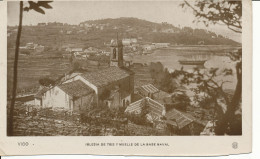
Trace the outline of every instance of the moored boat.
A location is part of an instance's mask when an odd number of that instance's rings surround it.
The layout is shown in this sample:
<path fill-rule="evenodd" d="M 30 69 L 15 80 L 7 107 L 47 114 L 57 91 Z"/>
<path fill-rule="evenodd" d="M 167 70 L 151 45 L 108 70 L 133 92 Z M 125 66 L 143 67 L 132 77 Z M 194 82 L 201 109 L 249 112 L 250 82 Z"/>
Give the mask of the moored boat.
<path fill-rule="evenodd" d="M 204 65 L 204 63 L 208 60 L 179 60 L 179 63 L 183 65 Z"/>

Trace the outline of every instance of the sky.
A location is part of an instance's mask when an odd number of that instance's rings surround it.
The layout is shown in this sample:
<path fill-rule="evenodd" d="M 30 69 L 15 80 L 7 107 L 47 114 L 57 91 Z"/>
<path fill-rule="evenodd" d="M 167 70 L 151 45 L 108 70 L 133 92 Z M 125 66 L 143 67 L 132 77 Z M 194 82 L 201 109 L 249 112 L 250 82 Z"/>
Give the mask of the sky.
<path fill-rule="evenodd" d="M 78 24 L 85 21 L 89 20 L 93 20 L 109 18 L 129 17 L 133 17 L 150 21 L 159 23 L 164 22 L 170 23 L 177 27 L 180 26 L 182 27 L 187 26 L 193 28 L 198 28 L 207 29 L 214 32 L 228 37 L 236 41 L 241 42 L 241 34 L 235 33 L 223 25 L 211 25 L 208 27 L 201 23 L 197 24 L 192 22 L 195 18 L 192 11 L 188 9 L 184 9 L 179 6 L 180 2 L 176 1 L 72 1 L 55 1 L 49 4 L 54 8 L 52 9 L 45 9 L 45 15 L 32 11 L 28 12 L 24 12 L 23 25 L 35 25 L 42 22 L 59 22 L 71 24 Z M 15 1 L 8 1 L 8 25 L 13 26 L 18 25 L 19 9 L 19 2 Z M 26 1 L 24 6 L 28 5 Z"/>

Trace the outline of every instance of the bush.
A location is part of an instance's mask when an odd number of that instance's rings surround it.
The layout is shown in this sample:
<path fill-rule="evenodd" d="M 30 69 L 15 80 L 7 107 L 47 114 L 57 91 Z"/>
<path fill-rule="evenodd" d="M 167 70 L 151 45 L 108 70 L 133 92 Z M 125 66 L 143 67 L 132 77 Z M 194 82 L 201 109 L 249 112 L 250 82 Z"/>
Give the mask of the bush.
<path fill-rule="evenodd" d="M 46 78 L 43 78 L 39 80 L 39 84 L 46 87 L 51 86 L 53 86 L 55 83 L 55 81 L 49 78 L 45 77 Z"/>

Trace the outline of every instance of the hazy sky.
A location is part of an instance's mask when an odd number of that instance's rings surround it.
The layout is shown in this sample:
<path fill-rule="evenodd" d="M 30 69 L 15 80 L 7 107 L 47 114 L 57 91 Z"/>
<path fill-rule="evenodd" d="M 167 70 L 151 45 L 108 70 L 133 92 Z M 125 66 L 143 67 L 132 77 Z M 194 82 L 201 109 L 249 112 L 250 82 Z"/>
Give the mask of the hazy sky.
<path fill-rule="evenodd" d="M 207 28 L 202 24 L 191 23 L 195 18 L 193 14 L 190 10 L 186 10 L 186 11 L 179 6 L 179 2 L 173 1 L 160 1 L 155 2 L 133 1 L 91 1 L 87 2 L 81 1 L 72 2 L 66 1 L 56 1 L 49 4 L 54 8 L 52 9 L 45 9 L 45 15 L 32 11 L 28 12 L 24 12 L 23 25 L 34 25 L 40 22 L 53 22 L 55 21 L 64 23 L 75 24 L 88 20 L 92 20 L 108 18 L 133 17 L 159 23 L 163 22 L 167 22 L 176 26 L 188 26 L 194 28 L 202 28 L 210 30 L 228 37 L 237 41 L 241 42 L 241 35 L 233 32 L 228 29 L 223 25 L 213 25 Z M 19 2 L 12 2 L 8 1 L 8 25 L 18 25 L 19 7 Z M 27 2 L 24 4 L 27 5 Z"/>

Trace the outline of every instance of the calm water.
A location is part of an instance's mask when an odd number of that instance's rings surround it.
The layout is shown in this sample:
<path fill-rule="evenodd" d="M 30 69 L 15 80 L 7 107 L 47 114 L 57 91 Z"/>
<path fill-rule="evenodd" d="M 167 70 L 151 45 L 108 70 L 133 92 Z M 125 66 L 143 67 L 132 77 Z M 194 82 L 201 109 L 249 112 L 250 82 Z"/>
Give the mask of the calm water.
<path fill-rule="evenodd" d="M 182 68 L 183 66 L 184 70 L 190 71 L 196 66 L 192 66 L 182 65 L 178 62 L 180 60 L 187 59 L 187 53 L 189 56 L 198 57 L 203 57 L 203 59 L 207 60 L 204 65 L 205 68 L 219 68 L 219 70 L 226 68 L 231 68 L 233 71 L 235 73 L 235 62 L 231 61 L 228 56 L 220 56 L 216 54 L 218 54 L 220 50 L 215 51 L 215 53 L 212 53 L 212 50 L 208 51 L 204 48 L 200 48 L 196 48 L 193 52 L 189 47 L 189 53 L 185 52 L 185 47 L 180 53 L 179 49 L 175 49 L 171 50 L 170 49 L 164 50 L 158 50 L 154 51 L 154 53 L 147 55 L 136 55 L 132 57 L 133 62 L 144 63 L 156 62 L 160 62 L 167 68 L 171 71 L 178 69 L 178 70 Z M 220 81 L 218 82 L 225 81 L 229 81 L 231 82 L 226 84 L 225 83 L 224 88 L 229 89 L 234 89 L 236 84 L 236 79 L 235 74 L 233 76 L 219 76 L 216 80 Z M 203 56 L 200 55 L 203 54 Z M 233 50 L 235 49 L 234 47 Z"/>

